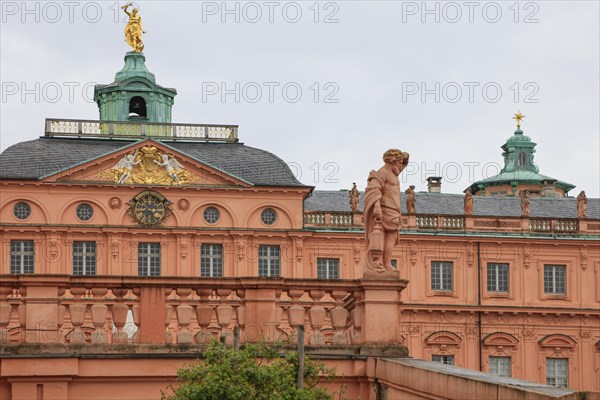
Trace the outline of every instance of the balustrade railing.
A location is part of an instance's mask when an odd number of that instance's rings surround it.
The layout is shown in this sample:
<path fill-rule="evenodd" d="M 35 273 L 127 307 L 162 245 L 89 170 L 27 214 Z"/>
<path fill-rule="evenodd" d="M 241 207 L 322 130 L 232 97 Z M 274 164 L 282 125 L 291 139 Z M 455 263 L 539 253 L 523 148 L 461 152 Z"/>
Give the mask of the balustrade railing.
<path fill-rule="evenodd" d="M 271 339 L 294 340 L 296 326 L 305 325 L 307 343 L 316 345 L 347 344 L 360 335 L 360 321 L 354 321 L 355 314 L 353 297 L 360 288 L 358 281 L 350 280 L 320 281 L 293 279 L 240 278 L 204 279 L 200 278 L 80 277 L 57 275 L 0 275 L 0 343 L 127 344 L 199 344 L 223 337 L 228 343 L 233 340 L 234 327 L 239 327 L 241 343 Z"/>
<path fill-rule="evenodd" d="M 129 138 L 152 137 L 168 138 L 172 140 L 226 141 L 238 141 L 238 125 L 181 124 L 163 123 L 153 123 L 141 121 L 129 121 L 125 122 L 113 121 L 46 119 L 45 128 L 45 136 L 105 137 L 112 138 Z"/>
<path fill-rule="evenodd" d="M 534 232 L 547 233 L 556 233 L 560 234 L 577 233 L 579 230 L 579 225 L 577 220 L 567 219 L 531 219 L 529 222 L 529 230 Z"/>
<path fill-rule="evenodd" d="M 579 230 L 579 225 L 577 220 L 556 220 L 556 222 L 555 231 L 559 233 L 577 233 Z"/>
<path fill-rule="evenodd" d="M 528 219 L 505 217 L 450 215 L 426 215 L 404 214 L 402 229 L 407 229 L 459 231 L 484 231 L 521 232 L 526 231 L 538 233 L 559 234 L 580 234 L 580 225 L 578 219 L 532 218 Z M 309 227 L 342 229 L 347 228 L 359 229 L 363 227 L 363 213 L 340 212 L 308 211 L 304 215 L 304 226 Z M 525 225 L 522 221 L 528 221 Z"/>
<path fill-rule="evenodd" d="M 456 216 L 443 216 L 442 219 L 442 229 L 459 230 L 464 229 L 464 217 Z"/>
<path fill-rule="evenodd" d="M 426 229 L 437 229 L 438 227 L 438 217 L 436 216 L 416 216 L 416 226 L 417 228 Z"/>
<path fill-rule="evenodd" d="M 305 212 L 304 217 L 304 222 L 305 226 L 311 226 L 335 228 L 349 228 L 354 226 L 356 221 L 352 212 L 314 212 Z"/>

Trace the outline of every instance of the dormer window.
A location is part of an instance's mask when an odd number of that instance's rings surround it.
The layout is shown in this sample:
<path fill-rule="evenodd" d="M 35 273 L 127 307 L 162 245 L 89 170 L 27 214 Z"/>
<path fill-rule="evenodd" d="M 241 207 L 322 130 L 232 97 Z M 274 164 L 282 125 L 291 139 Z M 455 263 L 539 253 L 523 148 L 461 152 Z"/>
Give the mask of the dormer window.
<path fill-rule="evenodd" d="M 145 100 L 139 96 L 135 96 L 130 100 L 129 109 L 129 118 L 147 118 L 146 104 Z"/>

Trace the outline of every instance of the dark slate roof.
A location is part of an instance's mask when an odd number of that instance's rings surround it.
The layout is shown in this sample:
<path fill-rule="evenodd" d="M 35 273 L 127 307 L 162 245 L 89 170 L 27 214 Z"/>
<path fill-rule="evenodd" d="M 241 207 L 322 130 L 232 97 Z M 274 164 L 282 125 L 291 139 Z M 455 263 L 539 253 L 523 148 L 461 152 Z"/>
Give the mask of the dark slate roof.
<path fill-rule="evenodd" d="M 460 194 L 432 193 L 416 193 L 416 214 L 459 215 L 463 214 L 463 202 L 464 196 Z M 577 218 L 576 198 L 551 198 L 531 197 L 530 202 L 530 216 L 536 218 Z M 474 196 L 474 207 L 473 216 L 490 216 L 517 217 L 521 216 L 520 197 L 494 197 Z M 349 195 L 347 190 L 337 191 L 316 191 L 304 203 L 305 211 L 323 211 L 336 212 L 351 211 L 349 204 Z M 594 219 L 600 219 L 600 199 L 594 198 L 588 198 L 587 211 L 587 218 Z M 401 193 L 401 211 L 406 214 L 405 194 Z M 361 191 L 359 210 L 362 211 L 364 206 L 364 193 Z"/>
<path fill-rule="evenodd" d="M 19 143 L 8 148 L 0 155 L 0 179 L 38 180 L 48 176 L 135 144 L 136 142 L 120 140 L 41 137 L 35 140 Z M 157 141 L 196 160 L 256 186 L 305 186 L 297 180 L 287 164 L 278 157 L 266 151 L 246 146 L 240 143 L 187 142 Z"/>

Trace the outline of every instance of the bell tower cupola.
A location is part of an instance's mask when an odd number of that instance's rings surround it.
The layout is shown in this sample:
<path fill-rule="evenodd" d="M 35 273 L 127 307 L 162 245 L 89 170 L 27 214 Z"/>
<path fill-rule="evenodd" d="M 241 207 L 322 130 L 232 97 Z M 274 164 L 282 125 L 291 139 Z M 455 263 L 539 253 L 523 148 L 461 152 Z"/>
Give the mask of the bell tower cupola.
<path fill-rule="evenodd" d="M 536 144 L 530 137 L 525 135 L 521 127 L 522 120 L 526 117 L 519 112 L 513 116 L 517 123 L 517 128 L 501 147 L 503 151 L 504 165 L 499 174 L 473 183 L 468 187 L 474 195 L 493 196 L 518 196 L 524 191 L 533 196 L 550 197 L 564 197 L 576 186 L 539 173 L 539 168 L 534 162 L 534 156 Z"/>
<path fill-rule="evenodd" d="M 94 87 L 94 99 L 99 108 L 101 121 L 132 122 L 171 123 L 174 98 L 177 93 L 175 89 L 163 87 L 156 83 L 155 75 L 147 69 L 145 63 L 146 59 L 142 51 L 144 47 L 141 37 L 144 32 L 141 25 L 141 18 L 135 8 L 129 12 L 130 4 L 122 7 L 125 13 L 130 17 L 125 29 L 125 40 L 132 47 L 132 51 L 125 53 L 125 64 L 122 70 L 116 73 L 114 82 L 105 85 L 99 84 Z"/>

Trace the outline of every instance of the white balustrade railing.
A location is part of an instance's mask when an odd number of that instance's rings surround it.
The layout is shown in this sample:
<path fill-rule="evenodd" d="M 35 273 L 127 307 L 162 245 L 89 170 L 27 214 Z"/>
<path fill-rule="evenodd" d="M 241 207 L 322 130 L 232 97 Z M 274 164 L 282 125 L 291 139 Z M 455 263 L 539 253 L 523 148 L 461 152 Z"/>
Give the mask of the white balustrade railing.
<path fill-rule="evenodd" d="M 417 216 L 416 219 L 416 224 L 418 228 L 431 229 L 437 229 L 438 227 L 438 217 L 436 216 Z"/>
<path fill-rule="evenodd" d="M 163 123 L 153 123 L 133 121 L 122 122 L 111 121 L 70 120 L 46 119 L 45 136 L 68 136 L 91 137 L 120 137 L 127 138 L 148 137 L 166 137 L 174 139 L 197 140 L 207 141 L 211 140 L 224 141 L 238 141 L 238 126 L 234 125 L 177 124 Z"/>
<path fill-rule="evenodd" d="M 345 227 L 354 225 L 353 224 L 353 214 L 351 213 L 334 213 L 330 214 L 330 224 L 333 226 Z"/>
<path fill-rule="evenodd" d="M 316 212 L 318 213 L 305 213 L 304 218 L 304 223 L 307 225 L 325 225 L 326 218 L 325 217 L 325 213 L 320 213 Z"/>
<path fill-rule="evenodd" d="M 551 232 L 552 230 L 552 220 L 550 219 L 531 219 L 529 223 L 529 228 L 531 231 L 538 232 Z"/>
<path fill-rule="evenodd" d="M 464 219 L 463 217 L 455 216 L 443 216 L 442 219 L 442 228 L 445 229 L 464 229 Z"/>

